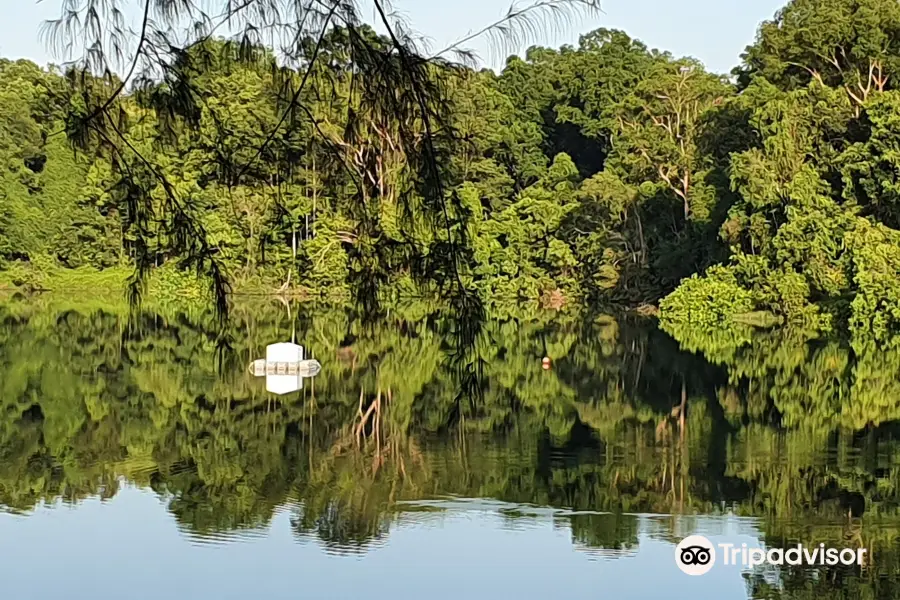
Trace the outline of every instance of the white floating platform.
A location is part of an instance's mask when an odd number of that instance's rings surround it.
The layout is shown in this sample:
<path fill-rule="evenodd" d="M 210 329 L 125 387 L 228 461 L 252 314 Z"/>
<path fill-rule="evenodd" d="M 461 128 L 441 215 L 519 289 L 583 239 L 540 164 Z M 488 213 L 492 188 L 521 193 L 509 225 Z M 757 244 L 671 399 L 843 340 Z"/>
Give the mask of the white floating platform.
<path fill-rule="evenodd" d="M 292 343 L 278 343 L 268 345 L 266 349 L 266 363 L 297 363 L 303 360 L 304 356 L 304 350 L 302 346 Z"/>
<path fill-rule="evenodd" d="M 291 343 L 277 343 L 266 346 L 266 359 L 259 359 L 252 362 L 247 370 L 255 376 L 266 376 L 266 391 L 281 395 L 302 389 L 302 380 L 307 377 L 314 377 L 321 369 L 320 363 L 315 360 L 304 360 L 304 350 L 302 346 Z"/>
<path fill-rule="evenodd" d="M 303 377 L 314 377 L 321 369 L 321 365 L 318 361 L 313 359 L 300 361 L 295 363 L 276 362 L 270 363 L 263 359 L 258 359 L 249 364 L 248 371 L 255 376 L 282 375 L 292 375 L 299 374 Z"/>

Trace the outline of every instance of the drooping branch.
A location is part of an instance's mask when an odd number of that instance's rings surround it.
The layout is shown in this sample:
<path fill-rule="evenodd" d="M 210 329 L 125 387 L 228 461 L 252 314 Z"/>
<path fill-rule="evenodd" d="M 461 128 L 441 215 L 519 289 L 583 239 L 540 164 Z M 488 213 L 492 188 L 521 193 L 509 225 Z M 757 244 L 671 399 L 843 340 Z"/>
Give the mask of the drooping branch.
<path fill-rule="evenodd" d="M 200 194 L 205 182 L 188 189 L 169 180 L 167 151 L 162 142 L 197 132 L 204 114 L 220 132 L 227 128 L 196 84 L 206 71 L 236 65 L 260 71 L 269 66 L 271 82 L 282 83 L 274 126 L 253 133 L 250 147 L 221 148 L 222 133 L 210 137 L 220 185 L 280 186 L 291 175 L 274 160 L 291 152 L 291 138 L 301 126 L 319 138 L 320 167 L 332 181 L 353 181 L 340 185 L 346 203 L 371 235 L 354 232 L 339 239 L 360 266 L 349 279 L 365 312 L 377 312 L 378 285 L 390 277 L 399 260 L 421 282 L 442 290 L 458 320 L 452 330 L 460 364 L 470 352 L 483 320 L 483 307 L 464 282 L 463 272 L 470 262 L 465 210 L 456 193 L 459 184 L 447 158 L 457 142 L 449 120 L 449 74 L 462 67 L 443 58 L 481 34 L 519 44 L 527 37 L 536 36 L 546 23 L 556 27 L 573 15 L 599 11 L 597 0 L 539 0 L 526 7 L 513 6 L 502 18 L 429 58 L 413 34 L 386 10 L 384 0 L 375 0 L 376 26 L 387 34 L 379 36 L 362 18 L 357 0 L 222 0 L 222 10 L 212 17 L 190 1 L 140 0 L 143 16 L 139 33 L 130 35 L 116 0 L 61 0 L 63 14 L 46 28 L 50 39 L 70 55 L 80 46 L 82 58 L 65 64 L 70 89 L 65 131 L 75 148 L 116 157 L 111 164 L 130 204 L 122 223 L 134 239 L 130 245 L 135 269 L 133 289 L 138 291 L 160 256 L 194 268 L 210 282 L 217 312 L 225 322 L 231 288 L 218 248 L 203 225 Z M 374 181 L 381 197 L 387 190 L 407 225 L 425 221 L 438 231 L 429 248 L 383 242 L 369 219 L 367 187 Z M 383 131 L 366 160 L 352 165 L 346 154 L 364 132 Z M 403 155 L 403 176 L 413 184 L 392 189 L 385 186 L 390 154 Z M 338 137 L 324 135 L 314 105 L 337 112 L 343 131 Z M 148 214 L 159 220 L 160 237 L 141 221 Z M 149 128 L 128 122 L 137 112 L 150 123 Z M 225 43 L 213 43 L 212 34 L 225 29 Z M 468 364 L 469 376 L 478 370 Z M 162 212 L 154 207 L 162 199 Z"/>

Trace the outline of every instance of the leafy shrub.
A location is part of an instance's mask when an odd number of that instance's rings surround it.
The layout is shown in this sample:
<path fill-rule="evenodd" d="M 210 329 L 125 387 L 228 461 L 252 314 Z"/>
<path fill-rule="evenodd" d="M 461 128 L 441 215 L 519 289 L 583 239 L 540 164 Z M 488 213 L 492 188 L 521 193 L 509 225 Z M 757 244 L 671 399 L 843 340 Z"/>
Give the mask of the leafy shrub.
<path fill-rule="evenodd" d="M 753 295 L 740 286 L 727 267 L 712 267 L 705 276 L 694 275 L 687 279 L 673 292 L 660 302 L 660 318 L 663 322 L 686 324 L 704 329 L 721 327 L 733 322 L 734 315 L 746 313 L 754 309 Z"/>

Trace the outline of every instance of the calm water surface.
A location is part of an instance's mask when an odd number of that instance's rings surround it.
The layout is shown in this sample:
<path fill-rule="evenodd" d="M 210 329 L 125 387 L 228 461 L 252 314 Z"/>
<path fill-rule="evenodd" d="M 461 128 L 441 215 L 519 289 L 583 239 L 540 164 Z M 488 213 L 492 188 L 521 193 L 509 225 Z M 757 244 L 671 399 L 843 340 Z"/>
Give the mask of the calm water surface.
<path fill-rule="evenodd" d="M 364 328 L 343 312 L 271 305 L 236 311 L 230 352 L 218 355 L 212 327 L 204 316 L 147 313 L 132 319 L 116 308 L 19 299 L 0 303 L 0 597 L 16 600 L 54 598 L 486 598 L 896 598 L 900 589 L 900 505 L 896 411 L 900 410 L 898 359 L 883 352 L 852 351 L 838 342 L 810 341 L 774 331 L 745 340 L 675 339 L 651 327 L 603 319 L 554 319 L 489 323 L 477 351 L 479 395 L 460 397 L 459 375 L 449 362 L 446 326 L 413 310 Z M 675 567 L 675 544 L 691 533 L 738 545 L 785 547 L 798 543 L 869 549 L 873 560 L 863 567 L 716 567 L 703 577 L 688 577 Z M 294 340 L 323 364 L 321 372 L 292 393 L 273 395 L 246 367 L 272 343 Z M 554 358 L 551 371 L 540 368 L 543 356 Z"/>

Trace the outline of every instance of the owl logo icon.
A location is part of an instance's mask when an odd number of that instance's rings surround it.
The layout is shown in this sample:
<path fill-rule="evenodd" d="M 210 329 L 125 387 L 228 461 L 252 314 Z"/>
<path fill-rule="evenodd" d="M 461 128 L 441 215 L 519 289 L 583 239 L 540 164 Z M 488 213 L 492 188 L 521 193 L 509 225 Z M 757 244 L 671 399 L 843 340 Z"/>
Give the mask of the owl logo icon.
<path fill-rule="evenodd" d="M 685 538 L 676 546 L 675 553 L 676 564 L 681 571 L 689 575 L 695 576 L 702 575 L 708 572 L 715 563 L 715 550 L 714 546 L 707 538 L 697 535 L 692 535 Z"/>

